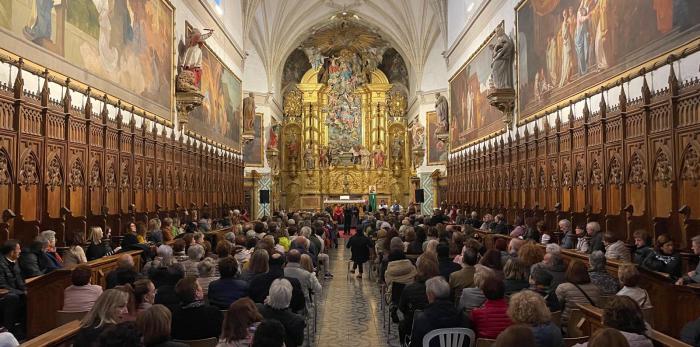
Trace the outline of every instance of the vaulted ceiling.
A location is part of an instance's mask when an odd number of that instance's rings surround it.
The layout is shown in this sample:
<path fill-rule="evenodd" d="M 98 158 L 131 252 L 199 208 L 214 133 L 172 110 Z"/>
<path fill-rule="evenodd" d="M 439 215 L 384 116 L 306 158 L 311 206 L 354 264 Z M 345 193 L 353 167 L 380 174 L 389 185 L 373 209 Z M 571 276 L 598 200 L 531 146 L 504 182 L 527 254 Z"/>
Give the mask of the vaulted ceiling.
<path fill-rule="evenodd" d="M 247 0 L 244 4 L 244 38 L 247 47 L 251 45 L 259 55 L 266 70 L 269 89 L 275 91 L 279 86 L 284 63 L 290 53 L 312 34 L 314 29 L 332 20 L 333 16 L 345 12 L 356 15 L 362 23 L 375 30 L 401 54 L 408 66 L 412 86 L 419 86 L 425 64 L 429 53 L 435 44 L 439 44 L 441 51 L 445 49 L 446 42 L 445 33 L 439 43 L 440 33 L 446 32 L 446 0 Z"/>

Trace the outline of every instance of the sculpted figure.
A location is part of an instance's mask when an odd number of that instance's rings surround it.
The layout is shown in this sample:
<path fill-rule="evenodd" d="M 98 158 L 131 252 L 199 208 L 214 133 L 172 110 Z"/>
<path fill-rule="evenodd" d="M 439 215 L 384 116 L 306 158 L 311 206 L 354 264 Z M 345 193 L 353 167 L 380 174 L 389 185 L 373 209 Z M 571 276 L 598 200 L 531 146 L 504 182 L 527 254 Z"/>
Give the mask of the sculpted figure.
<path fill-rule="evenodd" d="M 243 129 L 244 133 L 253 133 L 254 131 L 253 126 L 254 128 L 255 110 L 255 100 L 254 93 L 250 92 L 248 97 L 243 100 L 243 125 L 244 125 Z"/>
<path fill-rule="evenodd" d="M 448 102 L 445 96 L 443 96 L 439 93 L 436 93 L 436 97 L 435 108 L 437 114 L 440 127 L 438 133 L 444 133 L 448 132 L 449 128 L 449 115 Z"/>
<path fill-rule="evenodd" d="M 493 85 L 496 89 L 509 89 L 513 88 L 513 61 L 515 49 L 512 39 L 505 33 L 503 28 L 499 27 L 497 34 L 496 44 L 492 46 L 493 54 L 492 52 L 493 58 L 491 66 L 492 68 L 492 72 L 491 77 Z"/>
<path fill-rule="evenodd" d="M 311 170 L 315 168 L 315 162 L 313 154 L 313 147 L 312 145 L 308 145 L 305 150 L 304 157 L 305 165 L 307 170 Z"/>
<path fill-rule="evenodd" d="M 197 89 L 199 89 L 201 85 L 202 63 L 202 53 L 201 48 L 205 40 L 213 34 L 213 29 L 205 29 L 206 33 L 202 34 L 199 29 L 193 29 L 187 39 L 186 48 L 181 66 L 182 69 L 181 74 L 186 75 L 191 72 L 193 79 L 193 86 Z"/>
<path fill-rule="evenodd" d="M 415 148 L 422 148 L 424 144 L 425 127 L 419 122 L 416 120 L 410 128 L 412 136 L 413 146 Z"/>

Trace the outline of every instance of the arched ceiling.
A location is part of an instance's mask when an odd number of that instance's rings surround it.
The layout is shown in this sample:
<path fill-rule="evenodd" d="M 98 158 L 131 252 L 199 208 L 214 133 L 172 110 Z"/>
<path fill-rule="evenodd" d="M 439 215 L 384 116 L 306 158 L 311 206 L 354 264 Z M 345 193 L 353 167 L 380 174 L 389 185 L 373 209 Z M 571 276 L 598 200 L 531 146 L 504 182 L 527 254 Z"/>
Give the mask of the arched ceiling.
<path fill-rule="evenodd" d="M 284 63 L 291 52 L 312 34 L 313 30 L 331 21 L 333 16 L 346 12 L 357 16 L 362 24 L 374 29 L 402 55 L 408 67 L 412 86 L 419 86 L 425 64 L 431 49 L 446 27 L 446 0 L 247 0 L 244 4 L 245 17 L 244 30 L 244 38 L 254 47 L 261 59 L 266 70 L 269 90 L 278 92 Z M 444 51 L 446 42 L 443 35 L 443 39 L 438 43 Z"/>

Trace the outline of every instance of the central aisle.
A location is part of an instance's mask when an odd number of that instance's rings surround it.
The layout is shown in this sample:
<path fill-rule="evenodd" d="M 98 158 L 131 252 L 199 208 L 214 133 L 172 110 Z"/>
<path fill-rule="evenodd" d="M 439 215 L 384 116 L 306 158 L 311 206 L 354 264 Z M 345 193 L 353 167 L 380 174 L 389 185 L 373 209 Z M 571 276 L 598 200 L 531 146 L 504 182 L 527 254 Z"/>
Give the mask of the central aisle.
<path fill-rule="evenodd" d="M 380 290 L 375 278 L 370 280 L 368 272 L 369 263 L 365 263 L 365 272 L 362 279 L 357 279 L 354 275 L 347 279 L 347 266 L 351 253 L 341 241 L 338 249 L 334 249 L 328 252 L 331 259 L 331 268 L 335 278 L 323 281 L 323 301 L 318 312 L 317 331 L 314 346 L 365 347 L 399 346 L 396 332 L 397 324 L 391 326 L 391 339 L 388 343 L 386 327 L 383 323 L 383 316 L 380 304 Z"/>

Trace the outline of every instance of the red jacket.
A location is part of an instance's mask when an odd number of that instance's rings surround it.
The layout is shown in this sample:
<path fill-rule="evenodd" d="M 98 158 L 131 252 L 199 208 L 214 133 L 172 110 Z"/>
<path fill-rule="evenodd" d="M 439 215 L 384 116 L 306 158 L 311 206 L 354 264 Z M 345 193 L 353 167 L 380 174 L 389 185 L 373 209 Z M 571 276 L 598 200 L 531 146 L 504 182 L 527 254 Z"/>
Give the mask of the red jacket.
<path fill-rule="evenodd" d="M 509 327 L 512 323 L 507 314 L 508 305 L 504 298 L 499 300 L 487 300 L 482 307 L 471 311 L 470 316 L 473 326 L 478 338 L 485 338 L 494 339 L 504 330 Z"/>

